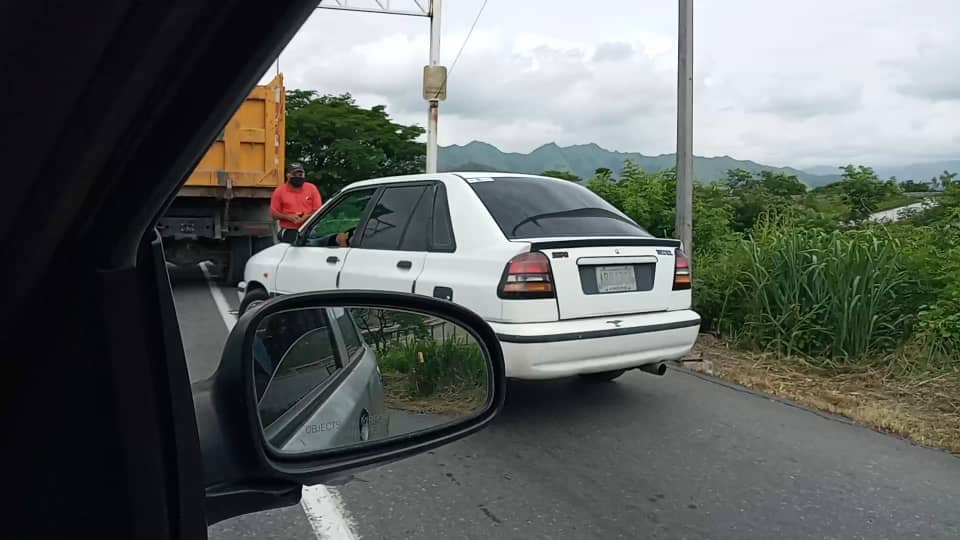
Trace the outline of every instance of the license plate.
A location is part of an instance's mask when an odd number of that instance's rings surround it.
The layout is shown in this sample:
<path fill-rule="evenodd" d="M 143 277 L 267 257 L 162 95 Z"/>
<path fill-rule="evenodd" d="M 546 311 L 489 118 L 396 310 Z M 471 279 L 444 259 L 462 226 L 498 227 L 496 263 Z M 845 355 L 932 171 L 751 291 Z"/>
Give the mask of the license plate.
<path fill-rule="evenodd" d="M 597 287 L 598 293 L 624 292 L 637 290 L 637 285 L 635 269 L 633 265 L 625 265 L 621 266 L 600 266 L 596 268 Z"/>

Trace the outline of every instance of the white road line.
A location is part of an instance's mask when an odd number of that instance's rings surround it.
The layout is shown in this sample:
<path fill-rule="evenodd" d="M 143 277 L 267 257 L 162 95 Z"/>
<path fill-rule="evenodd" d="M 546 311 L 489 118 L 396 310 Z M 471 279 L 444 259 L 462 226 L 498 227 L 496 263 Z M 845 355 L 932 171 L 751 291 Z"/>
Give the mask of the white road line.
<path fill-rule="evenodd" d="M 236 317 L 230 313 L 230 308 L 222 291 L 211 278 L 208 262 L 203 262 L 199 264 L 202 271 L 215 304 L 223 319 L 228 331 L 231 331 L 236 322 Z"/>
<path fill-rule="evenodd" d="M 360 537 L 353 530 L 342 501 L 338 493 L 323 485 L 316 485 L 312 486 L 304 486 L 302 490 L 301 504 L 318 539 L 354 540 Z"/>
<path fill-rule="evenodd" d="M 338 493 L 324 485 L 303 486 L 301 498 L 301 504 L 314 532 L 319 540 L 356 540 L 360 537 L 354 531 L 350 520 Z M 236 317 L 232 312 L 222 290 L 212 279 L 209 269 L 209 263 L 204 262 L 199 264 L 202 271 L 215 304 L 226 326 L 228 332 L 232 330 L 236 322 Z"/>

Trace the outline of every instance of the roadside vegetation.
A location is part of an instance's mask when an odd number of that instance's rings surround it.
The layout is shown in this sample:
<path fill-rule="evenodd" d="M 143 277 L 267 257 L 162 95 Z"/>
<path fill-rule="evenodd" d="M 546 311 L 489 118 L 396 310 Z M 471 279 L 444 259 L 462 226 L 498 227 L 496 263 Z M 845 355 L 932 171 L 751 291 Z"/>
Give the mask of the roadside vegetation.
<path fill-rule="evenodd" d="M 360 328 L 365 341 L 376 349 L 378 366 L 382 377 L 388 407 L 413 412 L 457 417 L 471 414 L 482 409 L 487 401 L 489 372 L 482 350 L 474 338 L 453 324 L 418 314 L 390 310 L 351 308 L 351 313 Z"/>
<path fill-rule="evenodd" d="M 488 371 L 482 351 L 472 338 L 452 337 L 442 341 L 427 339 L 412 340 L 392 346 L 379 356 L 379 364 L 385 377 L 390 377 L 395 384 L 391 384 L 388 390 L 388 406 L 419 412 L 453 416 L 465 416 L 480 411 L 485 405 L 488 394 Z"/>
<path fill-rule="evenodd" d="M 701 331 L 714 336 L 702 353 L 711 360 L 711 371 L 729 379 L 811 404 L 923 442 L 960 452 L 960 184 L 947 172 L 926 187 L 939 193 L 937 203 L 915 211 L 896 223 L 875 223 L 866 219 L 874 212 L 919 201 L 905 195 L 899 182 L 879 179 L 868 166 L 846 166 L 841 181 L 809 193 L 797 178 L 777 173 L 729 172 L 723 182 L 696 185 L 694 198 L 694 304 L 705 320 Z M 649 174 L 628 164 L 619 181 L 601 171 L 587 185 L 658 236 L 673 236 L 675 176 L 672 170 Z"/>

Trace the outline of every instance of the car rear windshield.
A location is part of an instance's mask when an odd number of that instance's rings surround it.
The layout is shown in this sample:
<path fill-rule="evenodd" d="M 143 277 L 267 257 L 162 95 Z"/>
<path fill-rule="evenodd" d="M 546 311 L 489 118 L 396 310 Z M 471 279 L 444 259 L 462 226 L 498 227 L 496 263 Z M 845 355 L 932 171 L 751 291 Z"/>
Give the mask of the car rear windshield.
<path fill-rule="evenodd" d="M 565 236 L 650 236 L 648 232 L 603 199 L 586 188 L 572 182 L 530 177 L 498 177 L 491 179 L 471 179 L 470 184 L 508 239 Z"/>

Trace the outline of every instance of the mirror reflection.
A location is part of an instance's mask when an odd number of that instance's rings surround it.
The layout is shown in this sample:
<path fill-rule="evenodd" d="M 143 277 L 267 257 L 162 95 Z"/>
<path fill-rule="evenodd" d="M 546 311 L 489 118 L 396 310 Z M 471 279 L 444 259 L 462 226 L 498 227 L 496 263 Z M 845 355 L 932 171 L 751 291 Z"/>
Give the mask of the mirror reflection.
<path fill-rule="evenodd" d="M 253 379 L 261 424 L 267 442 L 279 453 L 297 454 L 331 450 L 359 444 L 372 444 L 389 438 L 404 437 L 420 431 L 436 429 L 476 415 L 489 406 L 491 363 L 484 350 L 470 332 L 449 320 L 418 313 L 379 308 L 316 307 L 269 313 L 257 326 L 253 344 Z"/>

